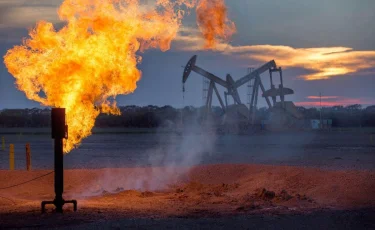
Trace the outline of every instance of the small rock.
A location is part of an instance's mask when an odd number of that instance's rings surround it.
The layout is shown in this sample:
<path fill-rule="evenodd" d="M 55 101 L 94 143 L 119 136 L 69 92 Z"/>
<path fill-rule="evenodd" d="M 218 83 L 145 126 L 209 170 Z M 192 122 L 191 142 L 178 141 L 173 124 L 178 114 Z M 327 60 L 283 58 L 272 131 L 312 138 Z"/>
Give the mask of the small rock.
<path fill-rule="evenodd" d="M 294 198 L 289 194 L 288 194 L 286 190 L 282 190 L 278 196 L 279 199 L 282 200 L 287 201 L 291 199 L 292 198 Z"/>
<path fill-rule="evenodd" d="M 266 192 L 266 189 L 264 188 L 262 189 L 258 189 L 256 190 L 256 194 L 254 194 L 258 197 L 261 197 L 265 190 Z"/>
<path fill-rule="evenodd" d="M 237 208 L 236 211 L 244 211 L 245 209 L 245 207 L 243 206 L 241 206 Z"/>
<path fill-rule="evenodd" d="M 245 211 L 259 209 L 262 207 L 258 204 L 257 204 L 251 203 L 253 204 L 241 206 L 237 208 L 236 207 L 236 211 Z"/>
<path fill-rule="evenodd" d="M 265 188 L 262 189 L 257 191 L 257 196 L 263 199 L 271 200 L 272 199 L 275 197 L 275 192 L 266 190 Z"/>
<path fill-rule="evenodd" d="M 185 191 L 183 189 L 179 188 L 177 188 L 175 192 L 178 193 L 183 193 Z"/>
<path fill-rule="evenodd" d="M 217 196 L 222 196 L 222 193 L 219 191 L 214 191 L 214 195 Z"/>
<path fill-rule="evenodd" d="M 306 200 L 309 198 L 305 195 L 302 195 L 298 194 L 296 195 L 297 199 L 302 200 Z"/>

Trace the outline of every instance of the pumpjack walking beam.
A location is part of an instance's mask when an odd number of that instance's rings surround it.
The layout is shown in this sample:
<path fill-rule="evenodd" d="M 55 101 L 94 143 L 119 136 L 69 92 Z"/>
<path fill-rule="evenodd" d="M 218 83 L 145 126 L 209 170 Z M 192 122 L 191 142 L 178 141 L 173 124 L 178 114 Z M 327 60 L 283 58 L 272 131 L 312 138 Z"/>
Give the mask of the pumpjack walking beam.
<path fill-rule="evenodd" d="M 228 88 L 228 86 L 227 82 L 218 77 L 211 73 L 195 65 L 197 57 L 195 54 L 189 61 L 185 67 L 183 77 L 183 83 L 185 83 L 191 72 L 192 71 L 193 71 L 205 77 L 211 81 L 220 85 L 226 88 Z"/>
<path fill-rule="evenodd" d="M 270 69 L 275 68 L 276 68 L 276 64 L 274 60 L 271 60 L 271 61 L 267 63 L 256 69 L 250 73 L 241 78 L 235 82 L 234 86 L 236 89 L 246 83 L 252 79 L 256 78 L 259 75 Z"/>

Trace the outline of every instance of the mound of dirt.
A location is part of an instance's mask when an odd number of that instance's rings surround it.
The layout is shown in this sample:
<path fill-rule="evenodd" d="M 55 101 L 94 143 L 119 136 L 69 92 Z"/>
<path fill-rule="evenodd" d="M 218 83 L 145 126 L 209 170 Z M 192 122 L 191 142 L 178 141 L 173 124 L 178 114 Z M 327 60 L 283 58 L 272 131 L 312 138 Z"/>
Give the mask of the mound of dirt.
<path fill-rule="evenodd" d="M 271 210 L 300 210 L 333 207 L 337 209 L 350 209 L 375 206 L 375 172 L 369 171 L 332 171 L 310 168 L 284 166 L 240 165 L 221 164 L 221 165 L 195 166 L 179 180 L 168 181 L 164 180 L 161 173 L 168 170 L 148 168 L 65 170 L 65 189 L 64 198 L 69 199 L 73 198 L 78 199 L 79 207 L 84 209 L 100 207 L 106 210 L 116 210 L 116 212 L 135 212 L 144 215 L 186 215 L 190 213 L 197 213 L 193 210 L 203 210 L 207 213 L 233 213 L 246 211 Z M 10 211 L 35 210 L 39 208 L 41 200 L 54 199 L 53 184 L 53 175 L 19 186 L 0 191 L 0 213 L 6 213 Z M 46 171 L 12 171 L 0 170 L 0 188 L 23 182 L 46 173 Z M 157 181 L 165 184 L 155 184 L 155 177 L 151 177 L 153 172 L 158 172 L 159 177 Z M 158 190 L 146 189 L 157 186 Z"/>

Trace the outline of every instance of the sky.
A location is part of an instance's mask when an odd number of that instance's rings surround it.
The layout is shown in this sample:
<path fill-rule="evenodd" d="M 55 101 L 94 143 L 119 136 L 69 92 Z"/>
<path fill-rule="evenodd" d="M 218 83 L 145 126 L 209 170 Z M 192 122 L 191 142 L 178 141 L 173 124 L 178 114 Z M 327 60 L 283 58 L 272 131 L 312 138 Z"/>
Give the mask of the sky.
<path fill-rule="evenodd" d="M 236 80 L 246 75 L 248 67 L 256 68 L 271 60 L 283 68 L 284 86 L 294 90 L 294 94 L 285 98 L 301 106 L 319 106 L 319 94 L 321 93 L 323 106 L 346 105 L 352 104 L 375 105 L 375 31 L 374 27 L 375 15 L 375 0 L 316 0 L 312 1 L 300 0 L 227 0 L 228 17 L 236 24 L 237 31 L 229 41 L 223 41 L 217 45 L 215 50 L 202 50 L 203 41 L 199 36 L 195 23 L 195 13 L 191 14 L 184 19 L 181 31 L 168 51 L 149 50 L 141 54 L 143 61 L 138 65 L 143 74 L 133 94 L 117 96 L 117 104 L 121 106 L 132 105 L 149 105 L 182 107 L 188 105 L 199 106 L 203 104 L 202 94 L 203 82 L 202 76 L 192 72 L 185 85 L 186 90 L 183 100 L 182 85 L 183 67 L 194 54 L 198 56 L 196 65 L 224 79 L 228 73 Z M 50 21 L 59 27 L 60 23 L 56 10 L 63 0 L 0 0 L 0 54 L 2 58 L 10 48 L 22 43 L 22 39 L 27 36 L 29 30 L 40 20 Z M 0 108 L 25 108 L 40 107 L 39 103 L 31 101 L 15 87 L 15 80 L 8 72 L 2 60 L 0 64 Z M 245 84 L 239 90 L 242 102 L 247 103 L 247 88 Z M 260 75 L 266 88 L 270 87 L 268 74 Z M 266 106 L 265 100 L 260 98 L 259 105 Z M 218 86 L 219 92 L 223 95 L 224 89 Z M 218 105 L 218 101 L 214 98 L 214 104 Z"/>

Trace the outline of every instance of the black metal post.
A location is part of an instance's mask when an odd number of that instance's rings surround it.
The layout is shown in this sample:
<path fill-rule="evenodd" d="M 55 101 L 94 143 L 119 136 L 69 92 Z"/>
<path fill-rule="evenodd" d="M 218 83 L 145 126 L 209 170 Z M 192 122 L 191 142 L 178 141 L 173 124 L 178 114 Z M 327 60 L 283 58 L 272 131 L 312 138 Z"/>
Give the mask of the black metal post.
<path fill-rule="evenodd" d="M 55 198 L 56 211 L 58 212 L 62 212 L 63 200 L 62 196 L 63 192 L 63 177 L 64 179 L 63 170 L 63 151 L 62 153 L 63 147 L 63 140 L 61 139 L 55 139 L 55 157 L 54 161 L 55 169 L 55 176 L 54 180 L 55 190 L 56 197 Z"/>
<path fill-rule="evenodd" d="M 63 154 L 63 139 L 66 138 L 67 140 L 67 127 L 65 123 L 65 108 L 53 108 L 51 112 L 51 117 L 52 121 L 51 124 L 52 134 L 52 138 L 55 140 L 54 143 L 54 177 L 55 199 L 52 201 L 44 201 L 41 203 L 42 209 L 42 213 L 45 213 L 45 204 L 54 204 L 56 208 L 56 212 L 61 213 L 63 212 L 63 205 L 66 203 L 73 203 L 75 212 L 77 209 L 77 201 L 75 200 L 65 201 L 62 196 L 63 192 L 64 185 Z"/>

